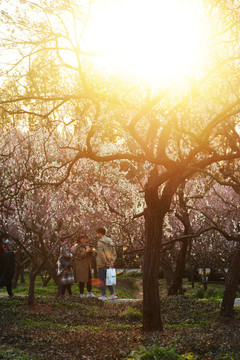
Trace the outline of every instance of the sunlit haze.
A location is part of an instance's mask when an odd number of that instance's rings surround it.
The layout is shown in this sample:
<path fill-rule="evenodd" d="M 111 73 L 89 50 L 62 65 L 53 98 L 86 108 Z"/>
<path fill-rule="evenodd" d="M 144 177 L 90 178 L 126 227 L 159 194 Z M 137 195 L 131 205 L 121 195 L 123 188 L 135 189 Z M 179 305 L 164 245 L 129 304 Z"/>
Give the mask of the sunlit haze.
<path fill-rule="evenodd" d="M 110 73 L 115 72 L 123 76 L 128 76 L 152 83 L 156 86 L 159 82 L 166 84 L 180 81 L 184 77 L 199 77 L 203 69 L 207 54 L 207 22 L 204 16 L 204 10 L 201 1 L 195 0 L 125 0 L 101 1 L 94 2 L 90 22 L 86 29 L 84 40 L 84 48 L 90 51 L 95 51 L 99 54 L 95 63 L 104 70 Z"/>

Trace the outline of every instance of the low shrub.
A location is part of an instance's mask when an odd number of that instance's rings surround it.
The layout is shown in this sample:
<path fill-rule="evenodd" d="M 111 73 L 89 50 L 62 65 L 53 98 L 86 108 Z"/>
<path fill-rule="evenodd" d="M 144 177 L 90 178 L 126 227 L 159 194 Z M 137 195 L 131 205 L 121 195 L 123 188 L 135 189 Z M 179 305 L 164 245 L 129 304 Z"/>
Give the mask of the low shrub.
<path fill-rule="evenodd" d="M 220 292 L 216 290 L 216 289 L 212 287 L 205 290 L 203 286 L 197 286 L 195 289 L 194 294 L 193 294 L 195 298 L 201 299 L 208 298 L 217 298 L 215 297 L 221 298 L 222 296 L 222 291 Z"/>
<path fill-rule="evenodd" d="M 213 298 L 217 297 L 217 293 L 216 289 L 212 288 L 208 288 L 210 289 L 207 289 L 206 293 L 206 297 L 209 298 Z"/>
<path fill-rule="evenodd" d="M 195 297 L 199 299 L 201 299 L 205 298 L 205 294 L 206 292 L 204 288 L 202 287 L 197 287 L 195 288 L 194 297 Z"/>

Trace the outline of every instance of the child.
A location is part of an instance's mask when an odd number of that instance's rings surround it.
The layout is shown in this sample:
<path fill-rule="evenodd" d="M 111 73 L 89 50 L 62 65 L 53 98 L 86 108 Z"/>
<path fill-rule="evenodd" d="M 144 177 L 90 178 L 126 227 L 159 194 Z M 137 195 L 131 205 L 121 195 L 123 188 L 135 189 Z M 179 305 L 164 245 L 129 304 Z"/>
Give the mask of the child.
<path fill-rule="evenodd" d="M 57 264 L 58 266 L 58 271 L 57 273 L 60 278 L 61 288 L 61 294 L 63 297 L 63 294 L 64 296 L 66 289 L 71 297 L 72 293 L 71 287 L 74 283 L 73 267 L 72 260 L 73 255 L 72 254 L 69 250 L 69 246 L 68 241 L 66 241 L 61 248 L 60 253 Z"/>

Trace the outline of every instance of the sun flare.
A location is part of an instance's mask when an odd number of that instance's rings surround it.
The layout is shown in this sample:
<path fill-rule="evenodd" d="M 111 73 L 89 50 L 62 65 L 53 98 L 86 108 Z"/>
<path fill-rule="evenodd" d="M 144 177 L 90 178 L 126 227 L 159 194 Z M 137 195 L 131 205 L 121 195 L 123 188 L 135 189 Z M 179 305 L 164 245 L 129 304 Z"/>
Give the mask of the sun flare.
<path fill-rule="evenodd" d="M 204 15 L 203 4 L 198 0 L 122 0 L 106 1 L 100 0 L 95 2 L 96 6 L 92 10 L 92 17 L 85 34 L 84 43 L 86 48 L 99 54 L 96 63 L 107 71 L 151 82 L 171 83 L 179 80 L 184 77 L 198 77 L 203 69 L 207 54 L 207 25 Z"/>

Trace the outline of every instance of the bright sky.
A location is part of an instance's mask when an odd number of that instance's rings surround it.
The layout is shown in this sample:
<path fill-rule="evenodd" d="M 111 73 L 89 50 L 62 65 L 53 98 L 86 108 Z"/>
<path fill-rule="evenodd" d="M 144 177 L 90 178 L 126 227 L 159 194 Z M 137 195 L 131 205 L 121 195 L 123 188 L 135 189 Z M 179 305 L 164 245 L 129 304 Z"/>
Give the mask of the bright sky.
<path fill-rule="evenodd" d="M 108 74 L 117 73 L 120 77 L 140 80 L 155 88 L 181 83 L 183 79 L 200 78 L 207 60 L 208 52 L 208 25 L 201 0 L 92 0 L 92 8 L 91 17 L 85 30 L 84 35 L 80 42 L 81 49 L 85 51 L 97 52 L 98 56 L 94 60 L 96 67 Z M 74 63 L 72 52 L 61 52 L 66 62 Z M 67 30 L 74 35 L 74 25 L 72 19 L 66 19 Z M 11 57 L 0 53 L 0 61 Z M 82 0 L 81 4 L 87 8 L 87 0 Z M 53 22 L 52 26 L 57 28 L 58 24 Z M 76 33 L 81 34 L 81 27 Z"/>
<path fill-rule="evenodd" d="M 101 54 L 95 62 L 107 71 L 130 76 L 152 83 L 169 83 L 178 81 L 183 77 L 200 76 L 207 56 L 207 25 L 201 0 L 116 0 L 112 1 L 106 0 L 100 0 L 93 3 L 92 19 L 86 30 L 84 48 L 93 51 L 97 51 Z"/>

